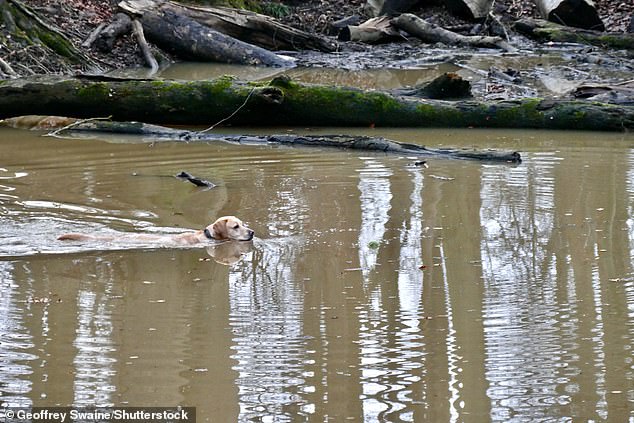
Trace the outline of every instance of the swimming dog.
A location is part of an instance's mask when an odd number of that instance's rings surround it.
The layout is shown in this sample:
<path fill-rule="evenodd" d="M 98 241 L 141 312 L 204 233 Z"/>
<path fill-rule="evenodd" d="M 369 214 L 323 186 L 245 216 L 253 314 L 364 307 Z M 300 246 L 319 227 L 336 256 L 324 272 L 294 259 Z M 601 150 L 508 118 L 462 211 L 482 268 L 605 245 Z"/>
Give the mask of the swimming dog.
<path fill-rule="evenodd" d="M 225 241 L 229 240 L 244 241 L 251 241 L 254 235 L 254 231 L 244 225 L 242 221 L 234 216 L 224 216 L 217 219 L 215 222 L 201 230 L 184 232 L 179 234 L 167 234 L 163 235 L 155 234 L 127 234 L 103 235 L 76 233 L 69 233 L 59 236 L 57 240 L 88 241 L 110 241 L 155 242 L 164 244 L 193 245 L 213 241 Z"/>

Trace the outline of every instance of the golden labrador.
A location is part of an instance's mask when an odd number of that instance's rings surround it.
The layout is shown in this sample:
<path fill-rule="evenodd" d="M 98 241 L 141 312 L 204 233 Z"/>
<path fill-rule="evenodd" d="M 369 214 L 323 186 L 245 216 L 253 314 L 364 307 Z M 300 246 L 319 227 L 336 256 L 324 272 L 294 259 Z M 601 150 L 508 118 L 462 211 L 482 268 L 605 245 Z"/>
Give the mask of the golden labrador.
<path fill-rule="evenodd" d="M 172 235 L 144 234 L 99 235 L 75 233 L 64 234 L 58 237 L 58 240 L 89 241 L 116 241 L 118 240 L 136 242 L 148 242 L 168 244 L 187 245 L 193 245 L 213 241 L 225 241 L 229 240 L 244 241 L 248 241 L 252 239 L 255 232 L 243 224 L 241 220 L 234 216 L 224 216 L 219 218 L 212 224 L 201 230 Z"/>

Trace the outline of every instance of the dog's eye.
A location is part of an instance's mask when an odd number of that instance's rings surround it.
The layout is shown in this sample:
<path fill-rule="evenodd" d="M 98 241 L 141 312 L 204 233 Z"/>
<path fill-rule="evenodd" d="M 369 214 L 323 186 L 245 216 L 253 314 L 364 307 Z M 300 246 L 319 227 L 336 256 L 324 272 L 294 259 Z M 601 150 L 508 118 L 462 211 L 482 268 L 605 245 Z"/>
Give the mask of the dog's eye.
<path fill-rule="evenodd" d="M 239 227 L 239 226 L 237 223 L 234 227 L 233 225 L 233 229 L 238 229 Z"/>

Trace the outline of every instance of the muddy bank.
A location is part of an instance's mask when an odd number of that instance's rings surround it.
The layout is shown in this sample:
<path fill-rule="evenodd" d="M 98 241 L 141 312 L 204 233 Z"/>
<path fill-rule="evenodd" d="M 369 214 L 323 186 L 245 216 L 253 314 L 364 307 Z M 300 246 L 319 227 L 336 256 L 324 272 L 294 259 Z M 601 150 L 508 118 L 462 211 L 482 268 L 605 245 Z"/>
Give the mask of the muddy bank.
<path fill-rule="evenodd" d="M 122 36 L 109 51 L 96 51 L 81 45 L 100 24 L 109 23 L 117 10 L 117 1 L 113 0 L 105 2 L 93 0 L 24 0 L 23 4 L 31 8 L 41 19 L 44 25 L 60 29 L 78 50 L 91 59 L 90 65 L 71 63 L 51 53 L 50 50 L 35 43 L 25 46 L 24 40 L 8 36 L 9 25 L 5 25 L 0 31 L 1 52 L 0 57 L 13 69 L 14 75 L 4 71 L 5 77 L 47 73 L 70 73 L 78 71 L 98 72 L 143 65 L 144 61 L 138 44 L 130 34 Z M 362 21 L 366 19 L 363 8 L 365 0 L 312 0 L 308 1 L 292 1 L 270 8 L 282 22 L 312 33 L 332 34 L 331 23 L 348 16 L 358 15 Z M 634 13 L 634 4 L 619 3 L 616 7 L 610 0 L 597 0 L 596 4 L 607 31 L 625 32 Z M 451 15 L 443 7 L 434 6 L 414 9 L 414 13 L 438 25 L 451 28 L 474 29 L 474 24 Z M 518 2 L 507 0 L 496 2 L 494 13 L 506 21 L 538 15 L 532 2 Z M 344 43 L 339 49 L 343 51 L 367 51 L 372 49 L 365 46 Z M 156 59 L 163 65 L 173 60 L 168 53 L 161 52 Z M 322 60 L 310 56 L 303 64 L 310 65 L 319 65 Z M 396 46 L 390 51 L 407 51 L 407 46 Z M 394 58 L 385 55 L 389 65 Z M 337 66 L 336 58 L 331 65 Z"/>
<path fill-rule="evenodd" d="M 510 23 L 517 18 L 535 16 L 537 12 L 531 2 L 520 6 L 514 1 L 496 2 L 494 13 L 508 26 L 514 53 L 491 49 L 478 49 L 426 43 L 411 37 L 406 40 L 373 45 L 356 42 L 339 42 L 337 51 L 328 54 L 307 50 L 283 52 L 292 57 L 297 68 L 322 69 L 314 75 L 300 75 L 304 82 L 372 88 L 366 80 L 373 77 L 372 72 L 364 74 L 365 70 L 415 70 L 436 68 L 456 72 L 471 82 L 472 96 L 485 100 L 504 100 L 530 97 L 569 98 L 572 91 L 582 84 L 614 84 L 627 81 L 634 70 L 634 55 L 631 50 L 610 50 L 597 46 L 533 41 L 512 31 Z M 118 1 L 104 3 L 95 1 L 27 0 L 23 4 L 31 7 L 39 25 L 65 35 L 70 39 L 76 60 L 62 55 L 36 43 L 25 46 L 23 40 L 6 37 L 7 25 L 0 32 L 7 54 L 2 57 L 14 73 L 0 72 L 0 79 L 36 74 L 111 73 L 127 76 L 131 75 L 129 69 L 138 69 L 132 76 L 145 78 L 148 74 L 138 42 L 132 35 L 126 34 L 116 40 L 110 49 L 100 51 L 86 46 L 86 41 L 96 29 L 113 20 Z M 356 14 L 365 20 L 363 8 L 365 2 L 360 0 L 346 1 L 332 0 L 289 3 L 278 11 L 279 20 L 291 26 L 321 35 L 336 43 L 330 23 L 347 16 Z M 443 7 L 416 8 L 415 13 L 433 23 L 466 34 L 475 34 L 480 26 L 451 15 Z M 607 14 L 607 2 L 598 1 L 597 5 L 607 29 L 613 31 L 624 30 L 634 7 L 619 5 Z M 162 69 L 178 60 L 155 46 L 149 45 Z M 333 70 L 345 72 L 352 76 L 339 79 L 330 77 Z M 621 104 L 630 104 L 631 100 L 618 99 Z M 406 82 L 392 87 L 409 86 Z"/>

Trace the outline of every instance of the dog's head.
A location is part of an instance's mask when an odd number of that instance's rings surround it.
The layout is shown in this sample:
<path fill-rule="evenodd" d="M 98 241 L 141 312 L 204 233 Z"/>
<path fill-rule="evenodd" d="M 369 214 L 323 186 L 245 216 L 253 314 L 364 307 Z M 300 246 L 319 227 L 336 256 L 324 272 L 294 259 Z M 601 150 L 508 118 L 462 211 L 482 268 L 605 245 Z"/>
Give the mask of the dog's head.
<path fill-rule="evenodd" d="M 254 231 L 244 225 L 241 220 L 234 216 L 224 216 L 219 218 L 212 224 L 208 226 L 203 230 L 207 238 L 218 240 L 229 240 L 248 241 L 252 239 L 254 235 Z"/>

